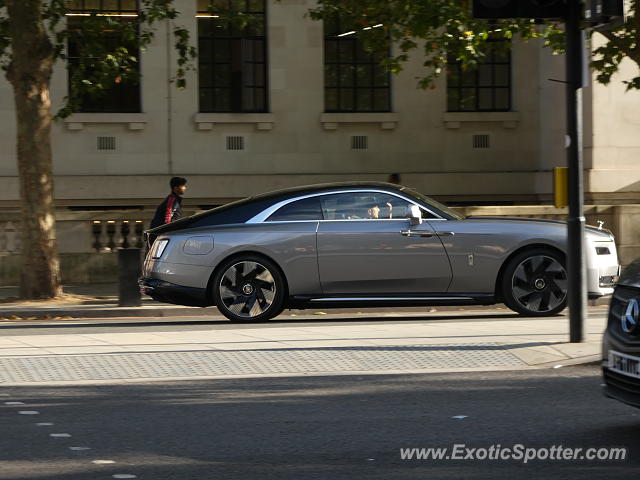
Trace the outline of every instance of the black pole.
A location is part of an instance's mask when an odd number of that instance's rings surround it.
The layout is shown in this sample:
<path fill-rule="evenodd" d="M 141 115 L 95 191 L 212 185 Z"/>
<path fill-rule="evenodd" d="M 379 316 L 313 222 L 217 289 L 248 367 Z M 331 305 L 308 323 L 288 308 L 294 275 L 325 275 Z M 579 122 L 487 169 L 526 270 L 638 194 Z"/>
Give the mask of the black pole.
<path fill-rule="evenodd" d="M 118 249 L 119 281 L 119 306 L 141 306 L 141 295 L 138 284 L 138 279 L 141 273 L 141 249 L 137 248 Z"/>
<path fill-rule="evenodd" d="M 568 0 L 567 5 L 566 32 L 566 73 L 567 77 L 566 92 L 567 124 L 567 159 L 569 182 L 568 194 L 569 199 L 567 265 L 568 269 L 568 303 L 570 311 L 570 342 L 577 343 L 584 341 L 583 327 L 586 310 L 586 274 L 584 250 L 584 241 L 585 221 L 583 203 L 584 194 L 583 183 L 582 130 L 582 98 L 584 50 L 583 36 L 580 28 L 581 10 L 582 6 L 580 0 Z"/>

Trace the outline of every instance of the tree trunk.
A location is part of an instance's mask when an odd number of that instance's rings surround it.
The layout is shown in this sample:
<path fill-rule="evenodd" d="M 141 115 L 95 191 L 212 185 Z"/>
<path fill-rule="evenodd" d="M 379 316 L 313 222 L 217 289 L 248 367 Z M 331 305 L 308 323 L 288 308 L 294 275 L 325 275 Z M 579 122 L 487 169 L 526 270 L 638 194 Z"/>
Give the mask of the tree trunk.
<path fill-rule="evenodd" d="M 17 120 L 17 157 L 20 182 L 22 261 L 20 292 L 21 298 L 50 298 L 60 295 L 62 291 L 55 234 L 55 211 L 53 195 L 52 159 L 51 148 L 51 125 L 52 119 L 49 88 L 54 58 L 52 45 L 42 19 L 42 0 L 7 0 L 12 57 L 6 76 L 13 86 Z"/>

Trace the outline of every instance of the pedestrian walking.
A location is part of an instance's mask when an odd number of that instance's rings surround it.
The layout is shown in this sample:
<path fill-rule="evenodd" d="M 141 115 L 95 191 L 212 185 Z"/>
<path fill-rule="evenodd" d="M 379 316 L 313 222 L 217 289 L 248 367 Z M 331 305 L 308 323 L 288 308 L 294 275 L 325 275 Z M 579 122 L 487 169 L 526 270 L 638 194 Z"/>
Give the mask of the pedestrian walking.
<path fill-rule="evenodd" d="M 182 209 L 182 197 L 186 190 L 187 179 L 180 177 L 173 177 L 170 181 L 171 192 L 158 207 L 149 227 L 152 228 L 175 221 L 181 217 Z"/>

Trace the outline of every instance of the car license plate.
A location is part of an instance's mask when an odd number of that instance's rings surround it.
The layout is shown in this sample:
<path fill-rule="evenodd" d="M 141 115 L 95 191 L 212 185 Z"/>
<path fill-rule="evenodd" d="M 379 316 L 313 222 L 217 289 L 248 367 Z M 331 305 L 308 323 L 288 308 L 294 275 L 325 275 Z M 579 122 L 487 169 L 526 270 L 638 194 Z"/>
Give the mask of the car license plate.
<path fill-rule="evenodd" d="M 614 351 L 609 351 L 608 364 L 608 368 L 613 371 L 622 374 L 636 378 L 640 378 L 640 358 Z"/>

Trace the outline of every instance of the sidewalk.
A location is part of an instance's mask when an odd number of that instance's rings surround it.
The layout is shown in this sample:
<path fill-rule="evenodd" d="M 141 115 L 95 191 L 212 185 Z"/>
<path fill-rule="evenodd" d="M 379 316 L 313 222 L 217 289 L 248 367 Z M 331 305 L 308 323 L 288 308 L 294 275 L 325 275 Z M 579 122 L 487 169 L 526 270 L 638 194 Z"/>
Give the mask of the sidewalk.
<path fill-rule="evenodd" d="M 215 307 L 189 307 L 158 302 L 143 295 L 141 307 L 118 307 L 118 284 L 90 284 L 88 285 L 71 285 L 63 287 L 67 298 L 53 301 L 19 301 L 17 287 L 0 287 L 0 322 L 20 320 L 67 320 L 75 318 L 110 318 L 137 317 L 144 318 L 153 317 L 157 318 L 168 317 L 192 317 L 199 316 L 214 319 L 224 319 Z M 510 313 L 502 304 L 497 306 L 409 307 L 398 308 L 382 307 L 363 309 L 338 309 L 324 310 L 320 309 L 292 310 L 294 314 L 322 314 L 329 312 L 333 314 L 384 313 L 393 313 L 399 311 L 406 313 L 473 311 L 485 311 L 500 308 Z M 593 306 L 608 306 L 609 297 L 604 297 L 595 302 L 589 302 Z"/>

